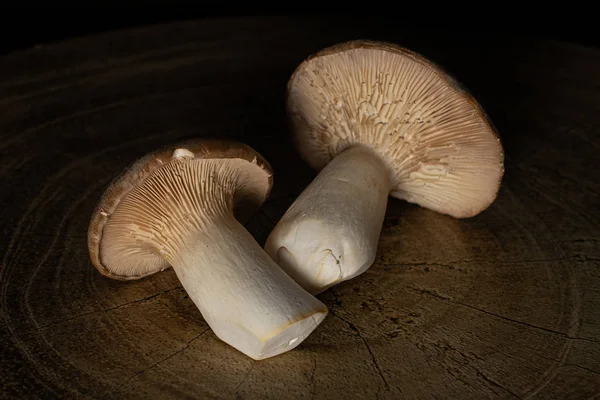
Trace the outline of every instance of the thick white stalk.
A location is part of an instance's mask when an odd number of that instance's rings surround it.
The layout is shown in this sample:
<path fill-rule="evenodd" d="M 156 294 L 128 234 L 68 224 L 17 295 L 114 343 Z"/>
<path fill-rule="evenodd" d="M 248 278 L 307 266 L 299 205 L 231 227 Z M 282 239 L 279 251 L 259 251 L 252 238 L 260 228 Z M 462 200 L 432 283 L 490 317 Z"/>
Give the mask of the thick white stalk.
<path fill-rule="evenodd" d="M 269 257 L 251 235 L 233 216 L 226 215 L 210 222 L 204 231 L 187 237 L 170 261 L 181 283 L 215 334 L 222 340 L 255 360 L 263 359 L 283 353 L 299 345 L 320 323 L 328 312 L 325 305 L 298 285 Z"/>
<path fill-rule="evenodd" d="M 305 189 L 287 211 L 271 233 L 265 245 L 265 250 L 286 272 L 312 294 L 319 293 L 339 282 L 350 279 L 362 273 L 371 266 L 375 258 L 390 189 L 389 173 L 382 161 L 369 149 L 362 147 L 353 147 L 336 156 Z"/>

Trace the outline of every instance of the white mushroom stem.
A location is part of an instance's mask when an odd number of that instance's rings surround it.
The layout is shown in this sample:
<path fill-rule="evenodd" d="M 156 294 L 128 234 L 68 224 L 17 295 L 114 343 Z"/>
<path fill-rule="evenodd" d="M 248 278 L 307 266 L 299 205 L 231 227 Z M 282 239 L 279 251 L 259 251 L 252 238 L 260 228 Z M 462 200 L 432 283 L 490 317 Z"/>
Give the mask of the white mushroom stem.
<path fill-rule="evenodd" d="M 353 147 L 338 155 L 326 166 L 300 195 L 284 215 L 270 235 L 265 246 L 266 252 L 293 278 L 312 294 L 319 293 L 339 282 L 353 278 L 367 270 L 374 262 L 390 189 L 390 177 L 389 172 L 381 160 L 370 150 L 364 147 Z"/>
<path fill-rule="evenodd" d="M 158 168 L 125 195 L 102 230 L 101 263 L 114 276 L 134 279 L 149 275 L 167 267 L 172 266 L 182 285 L 217 337 L 255 360 L 271 357 L 295 348 L 317 327 L 327 314 L 326 306 L 305 290 L 282 270 L 266 253 L 236 217 L 259 205 L 270 188 L 270 173 L 257 163 L 238 158 L 194 158 L 194 153 L 184 148 L 174 150 L 172 160 Z"/>
<path fill-rule="evenodd" d="M 269 257 L 251 235 L 233 216 L 226 214 L 210 221 L 201 232 L 190 234 L 176 252 L 167 257 L 186 291 L 196 305 L 211 328 L 220 339 L 252 358 L 258 360 L 274 356 L 292 349 L 301 343 L 317 326 L 327 314 L 326 306 L 304 290 L 278 267 L 276 263 Z"/>

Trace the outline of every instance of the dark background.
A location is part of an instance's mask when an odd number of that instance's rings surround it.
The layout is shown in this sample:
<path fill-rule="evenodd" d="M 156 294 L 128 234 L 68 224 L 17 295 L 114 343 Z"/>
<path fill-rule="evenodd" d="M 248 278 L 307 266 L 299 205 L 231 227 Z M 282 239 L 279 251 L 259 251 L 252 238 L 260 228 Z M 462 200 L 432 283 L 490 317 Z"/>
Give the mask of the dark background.
<path fill-rule="evenodd" d="M 240 10 L 239 4 L 187 3 L 185 8 L 178 2 L 147 1 L 142 5 L 133 2 L 123 2 L 121 7 L 100 6 L 76 7 L 60 7 L 0 8 L 0 55 L 19 50 L 63 40 L 68 38 L 98 33 L 105 31 L 183 20 L 226 17 L 239 18 L 267 15 L 288 15 L 301 17 L 317 14 L 313 12 L 267 12 L 263 10 Z M 378 18 L 386 29 L 412 30 L 431 40 L 450 32 L 458 32 L 467 36 L 481 36 L 482 40 L 492 37 L 496 40 L 504 38 L 528 36 L 567 41 L 595 47 L 600 46 L 600 40 L 594 29 L 596 24 L 588 21 L 595 13 L 584 7 L 577 7 L 570 3 L 558 9 L 547 6 L 527 12 L 527 8 L 512 6 L 494 7 L 486 2 L 479 11 L 473 7 L 468 10 L 441 10 L 428 14 L 428 19 L 408 18 L 398 15 L 401 10 L 379 14 L 366 14 L 370 18 Z M 333 18 L 341 16 L 363 17 L 363 14 L 344 14 L 342 6 L 335 11 L 327 11 L 319 14 Z M 437 6 L 424 2 L 428 12 Z M 416 15 L 414 10 L 403 10 L 406 15 Z M 331 28 L 335 30 L 335 20 Z"/>

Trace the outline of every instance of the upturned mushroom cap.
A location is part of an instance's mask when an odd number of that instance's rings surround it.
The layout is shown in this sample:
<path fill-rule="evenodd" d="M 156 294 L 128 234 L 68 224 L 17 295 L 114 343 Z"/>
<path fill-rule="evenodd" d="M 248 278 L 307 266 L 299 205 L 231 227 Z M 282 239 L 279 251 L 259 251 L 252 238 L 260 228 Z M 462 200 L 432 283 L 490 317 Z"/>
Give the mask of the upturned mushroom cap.
<path fill-rule="evenodd" d="M 88 247 L 92 263 L 104 276 L 119 280 L 139 279 L 171 267 L 154 247 L 154 236 L 142 241 L 130 232 L 144 230 L 143 221 L 136 226 L 107 229 L 112 217 L 116 214 L 128 213 L 140 220 L 140 214 L 148 220 L 155 214 L 157 218 L 152 223 L 173 217 L 189 220 L 196 213 L 209 213 L 213 203 L 230 204 L 238 221 L 244 222 L 261 206 L 269 195 L 272 187 L 272 170 L 270 165 L 257 151 L 242 143 L 227 140 L 196 139 L 179 142 L 159 149 L 144 156 L 129 166 L 109 184 L 92 215 L 88 231 Z M 219 174 L 225 175 L 224 180 L 230 180 L 234 191 L 229 199 L 214 198 L 214 184 L 221 184 L 214 176 Z M 166 194 L 178 190 L 188 190 L 197 192 L 189 198 L 196 200 L 197 204 L 176 204 L 168 201 Z M 189 164 L 195 160 L 211 160 L 210 167 L 204 163 Z M 156 231 L 156 226 L 148 227 L 147 232 Z"/>
<path fill-rule="evenodd" d="M 391 43 L 368 41 L 351 41 L 327 48 L 309 57 L 297 67 L 288 83 L 287 106 L 295 143 L 301 155 L 308 164 L 320 171 L 333 157 L 352 146 L 360 144 L 371 148 L 383 159 L 389 169 L 391 182 L 391 196 L 458 218 L 474 216 L 489 206 L 496 198 L 504 171 L 504 156 L 501 142 L 493 126 L 477 101 L 448 74 L 437 65 L 418 54 Z"/>

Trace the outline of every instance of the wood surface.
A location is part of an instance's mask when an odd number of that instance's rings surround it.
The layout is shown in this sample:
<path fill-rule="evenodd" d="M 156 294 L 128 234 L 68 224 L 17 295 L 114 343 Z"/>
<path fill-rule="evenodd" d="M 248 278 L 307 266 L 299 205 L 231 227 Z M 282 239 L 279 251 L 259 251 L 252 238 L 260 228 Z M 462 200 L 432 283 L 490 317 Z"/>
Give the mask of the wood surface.
<path fill-rule="evenodd" d="M 439 33 L 430 35 L 376 19 L 302 17 L 192 21 L 104 34 L 12 53 L 0 59 L 0 398 L 180 399 L 187 398 L 248 399 L 588 399 L 600 394 L 600 50 L 566 43 L 493 35 Z M 416 50 L 447 68 L 480 100 L 500 132 L 506 150 L 506 174 L 496 203 L 474 219 L 456 220 L 397 200 L 390 201 L 375 264 L 364 274 L 318 295 L 331 310 L 327 318 L 300 347 L 283 355 L 257 363 L 216 339 L 171 270 L 136 282 L 119 282 L 104 277 L 94 269 L 88 257 L 86 233 L 92 210 L 109 181 L 134 159 L 170 141 L 193 136 L 232 137 L 250 144 L 270 161 L 275 171 L 273 196 L 246 226 L 261 244 L 287 207 L 315 175 L 299 158 L 289 140 L 283 100 L 286 82 L 295 67 L 310 53 L 343 40 L 361 38 L 389 40 Z"/>

